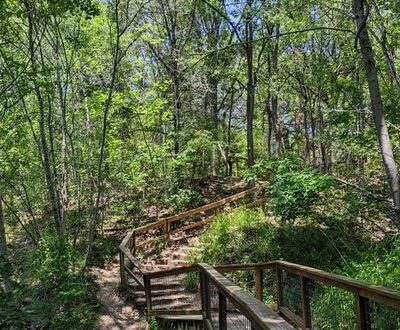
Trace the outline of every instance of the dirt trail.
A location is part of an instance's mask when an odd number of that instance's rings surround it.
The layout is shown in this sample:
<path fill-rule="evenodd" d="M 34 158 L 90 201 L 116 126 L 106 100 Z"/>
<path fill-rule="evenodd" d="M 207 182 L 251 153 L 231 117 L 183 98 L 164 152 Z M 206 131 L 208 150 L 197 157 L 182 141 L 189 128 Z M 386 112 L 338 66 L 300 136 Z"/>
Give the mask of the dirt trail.
<path fill-rule="evenodd" d="M 120 280 L 118 255 L 104 268 L 92 268 L 91 273 L 95 276 L 97 285 L 100 287 L 97 296 L 100 306 L 100 317 L 97 329 L 104 330 L 144 330 L 148 329 L 148 325 L 142 313 L 139 312 L 140 307 L 138 308 L 119 292 L 119 280 Z M 177 267 L 185 264 L 187 251 L 197 243 L 197 235 L 192 234 L 184 238 L 181 237 L 173 239 L 171 243 L 164 249 L 160 255 L 151 257 L 146 261 L 147 270 L 156 270 Z"/>
<path fill-rule="evenodd" d="M 133 304 L 128 302 L 118 291 L 120 277 L 119 270 L 119 261 L 117 255 L 106 267 L 105 269 L 95 268 L 92 269 L 92 273 L 96 278 L 96 282 L 99 286 L 99 290 L 97 294 L 97 298 L 101 306 L 100 317 L 97 329 L 104 330 L 144 330 L 148 329 L 147 323 L 142 315 L 139 314 L 139 310 L 134 307 Z"/>

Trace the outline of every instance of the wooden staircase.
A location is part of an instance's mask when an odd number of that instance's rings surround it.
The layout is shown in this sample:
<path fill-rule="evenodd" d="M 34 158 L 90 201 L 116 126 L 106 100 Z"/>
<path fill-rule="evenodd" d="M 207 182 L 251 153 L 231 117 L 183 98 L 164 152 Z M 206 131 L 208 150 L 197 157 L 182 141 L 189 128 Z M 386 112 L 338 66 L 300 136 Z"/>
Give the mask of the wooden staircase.
<path fill-rule="evenodd" d="M 185 280 L 185 274 L 179 274 L 166 281 L 162 281 L 151 283 L 152 301 L 152 308 L 154 312 L 161 310 L 185 310 L 192 309 L 194 305 L 200 308 L 200 302 L 199 297 L 187 290 L 183 284 Z M 196 244 L 198 240 L 199 229 L 193 229 L 176 235 L 168 243 L 167 247 L 163 249 L 159 255 L 153 255 L 147 259 L 144 266 L 147 271 L 159 271 L 173 269 L 177 267 L 187 266 L 187 255 L 189 250 L 197 249 Z M 203 324 L 203 320 L 201 315 L 170 315 L 156 314 L 156 318 L 161 329 L 171 330 L 175 329 L 194 330 L 204 329 Z M 130 279 L 127 284 L 132 290 L 135 304 L 144 308 L 146 307 L 146 297 L 145 290 L 135 281 Z M 139 271 L 135 273 L 139 276 Z"/>
<path fill-rule="evenodd" d="M 296 328 L 305 329 L 316 329 L 321 328 L 314 317 L 312 306 L 319 298 L 319 288 L 330 288 L 354 297 L 354 303 L 347 306 L 349 315 L 354 314 L 346 321 L 353 324 L 348 328 L 363 330 L 374 328 L 377 306 L 394 309 L 388 318 L 389 329 L 391 325 L 400 324 L 400 292 L 304 266 L 281 261 L 274 261 L 262 263 L 219 265 L 212 267 L 205 264 L 187 265 L 185 259 L 188 249 L 193 248 L 200 230 L 214 219 L 214 214 L 229 205 L 251 198 L 243 203 L 248 207 L 258 205 L 265 199 L 262 185 L 248 190 L 213 203 L 169 217 L 131 231 L 126 236 L 120 245 L 120 261 L 121 283 L 132 290 L 136 303 L 144 307 L 148 317 L 156 317 L 162 329 L 236 329 L 241 330 L 266 329 L 287 330 Z M 230 273 L 241 271 L 254 279 L 254 285 L 248 293 L 228 279 Z M 168 242 L 155 256 L 151 253 L 161 240 Z M 274 301 L 270 307 L 264 304 L 264 294 L 268 294 Z"/>

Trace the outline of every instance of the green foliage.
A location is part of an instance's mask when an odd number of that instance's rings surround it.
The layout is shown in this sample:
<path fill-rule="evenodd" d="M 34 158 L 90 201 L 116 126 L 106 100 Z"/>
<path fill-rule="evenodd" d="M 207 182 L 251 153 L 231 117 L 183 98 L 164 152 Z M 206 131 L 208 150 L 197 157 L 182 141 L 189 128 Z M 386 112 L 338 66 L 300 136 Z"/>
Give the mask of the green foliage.
<path fill-rule="evenodd" d="M 324 269 L 330 269 L 341 266 L 347 259 L 358 258 L 358 249 L 363 250 L 367 249 L 368 242 L 367 238 L 356 231 L 343 232 L 342 228 L 334 225 L 323 228 L 318 224 L 309 223 L 300 225 L 284 224 L 276 226 L 267 221 L 261 209 L 253 209 L 239 208 L 228 214 L 219 215 L 207 231 L 201 236 L 200 240 L 203 250 L 200 255 L 190 255 L 191 262 L 204 262 L 212 264 L 240 263 L 251 262 L 263 262 L 280 259 Z M 357 251 L 354 246 L 358 247 Z"/>
<path fill-rule="evenodd" d="M 314 203 L 320 195 L 320 193 L 330 187 L 332 180 L 330 177 L 318 173 L 314 170 L 308 168 L 304 168 L 300 163 L 292 159 L 285 159 L 279 161 L 275 175 L 274 181 L 271 187 L 271 193 L 272 209 L 275 215 L 280 216 L 283 221 L 288 221 L 292 222 L 297 218 L 309 214 L 310 210 Z"/>
<path fill-rule="evenodd" d="M 184 279 L 184 283 L 186 290 L 188 290 L 189 291 L 187 292 L 196 293 L 199 291 L 199 274 L 196 272 L 191 272 L 187 274 L 186 275 Z"/>
<path fill-rule="evenodd" d="M 160 328 L 159 324 L 156 317 L 155 316 L 151 316 L 149 320 L 148 319 L 149 330 L 159 330 Z"/>
<path fill-rule="evenodd" d="M 194 190 L 190 189 L 178 189 L 177 193 L 167 197 L 165 201 L 165 205 L 169 207 L 173 207 L 175 210 L 179 211 L 183 210 L 187 208 L 194 208 L 202 204 L 203 202 L 203 198 L 200 193 Z"/>
<path fill-rule="evenodd" d="M 75 258 L 77 257 L 74 253 L 71 245 L 66 237 L 58 238 L 60 237 L 49 235 L 43 237 L 39 243 L 39 246 L 30 254 L 30 265 L 32 280 L 36 284 L 33 288 L 33 301 L 27 306 L 33 322 L 52 329 L 89 329 L 94 326 L 95 318 L 93 309 L 94 303 L 92 293 L 90 292 L 89 279 L 83 275 L 78 273 Z"/>
<path fill-rule="evenodd" d="M 98 4 L 92 0 L 51 0 L 47 3 L 52 14 L 61 14 L 67 12 L 73 13 L 79 10 L 85 13 L 87 16 L 89 18 L 99 14 L 100 13 Z"/>
<path fill-rule="evenodd" d="M 344 275 L 366 281 L 371 284 L 377 284 L 396 289 L 400 289 L 400 240 L 397 238 L 383 241 L 373 249 L 364 254 L 364 260 L 360 262 L 353 262 L 343 270 Z M 312 306 L 316 323 L 322 329 L 351 329 L 354 323 L 353 308 L 354 300 L 354 296 L 337 289 L 331 288 L 326 288 L 317 293 Z M 400 326 L 400 314 L 399 312 L 380 304 L 371 304 L 370 313 L 370 319 L 372 328 L 377 329 L 398 329 Z"/>
<path fill-rule="evenodd" d="M 22 307 L 24 302 L 19 292 L 9 293 L 7 294 L 0 290 L 0 328 L 3 329 L 18 330 L 27 328 L 27 316 Z"/>
<path fill-rule="evenodd" d="M 47 235 L 40 240 L 38 248 L 30 253 L 30 267 L 33 277 L 46 285 L 46 289 L 52 290 L 58 288 L 59 284 L 67 282 L 70 277 L 74 272 L 73 265 L 74 267 L 73 258 L 73 249 L 66 237 L 62 237 L 60 238 L 54 235 Z"/>

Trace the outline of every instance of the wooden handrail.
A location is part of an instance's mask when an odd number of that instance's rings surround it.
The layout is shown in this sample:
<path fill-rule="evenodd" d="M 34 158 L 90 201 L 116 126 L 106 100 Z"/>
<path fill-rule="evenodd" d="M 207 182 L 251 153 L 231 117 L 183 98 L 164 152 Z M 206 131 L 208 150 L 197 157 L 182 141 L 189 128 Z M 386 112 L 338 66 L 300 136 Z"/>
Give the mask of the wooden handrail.
<path fill-rule="evenodd" d="M 197 268 L 211 272 L 213 274 L 221 272 L 224 273 L 238 271 L 255 271 L 256 278 L 255 289 L 255 297 L 262 301 L 262 271 L 267 269 L 276 271 L 276 284 L 278 291 L 278 310 L 283 316 L 301 328 L 309 328 L 311 323 L 310 302 L 307 293 L 307 285 L 308 281 L 313 281 L 344 290 L 353 293 L 356 301 L 363 301 L 363 304 L 368 303 L 370 300 L 400 310 L 400 292 L 392 289 L 377 285 L 372 285 L 366 282 L 335 274 L 330 273 L 314 268 L 278 260 L 264 263 L 255 263 L 216 265 L 212 267 L 205 264 L 197 264 L 173 269 L 154 272 L 147 275 L 151 278 L 155 278 L 166 277 L 178 274 L 187 273 Z M 284 287 L 278 288 L 282 285 L 281 278 L 283 271 L 299 276 L 301 286 L 299 294 L 302 300 L 303 318 L 298 316 L 283 304 L 281 298 Z M 368 318 L 367 311 L 363 312 L 357 308 L 358 317 L 361 325 L 365 323 L 364 318 Z M 219 289 L 229 296 L 223 287 L 219 286 Z M 357 329 L 365 329 L 360 325 Z M 221 275 L 221 280 L 226 278 Z M 229 283 L 223 281 L 221 283 Z"/>
<path fill-rule="evenodd" d="M 146 269 L 135 256 L 138 248 L 148 245 L 156 240 L 168 237 L 178 232 L 195 228 L 206 224 L 214 220 L 213 216 L 206 219 L 203 219 L 173 230 L 170 230 L 170 225 L 178 221 L 209 211 L 218 209 L 225 205 L 252 195 L 266 187 L 265 183 L 258 184 L 258 186 L 224 198 L 220 200 L 180 213 L 137 228 L 128 232 L 119 246 L 120 256 L 121 282 L 126 285 L 126 276 L 125 271 L 126 265 L 126 261 L 130 262 L 143 276 L 147 273 Z M 166 233 L 157 236 L 142 242 L 137 242 L 137 236 L 149 233 L 153 230 L 161 227 L 166 228 Z M 252 201 L 251 206 L 255 205 L 256 203 Z"/>
<path fill-rule="evenodd" d="M 208 211 L 213 210 L 220 207 L 224 205 L 238 200 L 251 195 L 267 186 L 263 184 L 256 187 L 252 188 L 231 196 L 226 197 L 220 200 L 204 205 L 197 208 L 186 211 L 157 221 L 150 224 L 139 227 L 134 230 L 136 234 L 140 234 L 148 231 L 152 229 L 165 226 L 166 224 L 170 224 L 180 220 L 186 218 Z"/>
<path fill-rule="evenodd" d="M 297 275 L 306 277 L 309 279 L 326 284 L 355 293 L 361 296 L 392 307 L 396 309 L 400 309 L 400 292 L 396 290 L 377 285 L 372 285 L 366 282 L 343 276 L 330 273 L 317 269 L 292 263 L 283 261 L 275 261 L 276 266 L 281 269 Z"/>
<path fill-rule="evenodd" d="M 400 309 L 400 292 L 396 290 L 377 285 L 372 285 L 367 282 L 331 273 L 310 267 L 278 260 L 264 263 L 254 263 L 236 264 L 216 265 L 212 268 L 219 272 L 230 272 L 247 270 L 268 269 L 274 269 L 277 267 L 282 270 L 325 284 L 358 294 L 363 297 L 371 299 L 379 303 L 385 304 L 397 309 Z M 166 270 L 152 272 L 147 274 L 152 278 L 165 277 L 189 271 L 200 265 L 197 264 Z"/>
<path fill-rule="evenodd" d="M 209 280 L 216 286 L 219 292 L 223 297 L 231 302 L 240 312 L 244 316 L 251 322 L 252 328 L 256 329 L 275 330 L 290 330 L 294 328 L 271 309 L 266 307 L 263 303 L 244 291 L 209 265 L 200 263 L 198 267 L 207 278 Z"/>
<path fill-rule="evenodd" d="M 282 270 L 319 282 L 352 292 L 373 300 L 379 303 L 385 304 L 397 309 L 400 309 L 400 292 L 396 290 L 377 285 L 372 285 L 364 281 L 358 280 L 344 276 L 331 273 L 314 268 L 284 261 L 277 260 L 263 263 L 228 264 L 222 265 L 215 265 L 214 268 L 218 271 L 225 273 L 230 272 L 247 270 L 268 269 L 273 269 L 277 267 Z"/>

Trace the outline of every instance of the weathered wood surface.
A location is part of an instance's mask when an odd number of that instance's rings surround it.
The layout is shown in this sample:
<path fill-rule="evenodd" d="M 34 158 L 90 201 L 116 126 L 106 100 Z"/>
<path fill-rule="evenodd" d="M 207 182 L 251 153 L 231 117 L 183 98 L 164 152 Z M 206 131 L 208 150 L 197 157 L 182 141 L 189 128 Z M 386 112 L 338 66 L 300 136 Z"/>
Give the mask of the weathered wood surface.
<path fill-rule="evenodd" d="M 243 290 L 210 266 L 206 264 L 199 264 L 199 268 L 204 272 L 209 279 L 227 299 L 247 318 L 251 321 L 252 325 L 259 329 L 281 330 L 288 329 L 295 329 L 276 313 L 260 301 L 248 293 L 244 292 Z"/>

